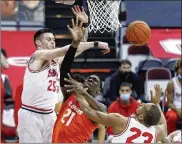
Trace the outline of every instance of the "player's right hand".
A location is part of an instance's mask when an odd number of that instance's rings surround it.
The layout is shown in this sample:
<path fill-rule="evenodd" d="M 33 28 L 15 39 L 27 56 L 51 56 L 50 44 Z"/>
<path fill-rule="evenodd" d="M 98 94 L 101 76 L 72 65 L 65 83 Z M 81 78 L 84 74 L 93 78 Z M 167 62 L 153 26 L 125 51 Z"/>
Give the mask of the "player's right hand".
<path fill-rule="evenodd" d="M 102 53 L 105 54 L 109 53 L 110 51 L 110 47 L 109 49 L 108 43 L 104 42 L 99 42 L 98 44 L 98 48 L 102 49 Z"/>
<path fill-rule="evenodd" d="M 162 94 L 162 89 L 159 84 L 155 84 L 157 85 L 154 85 L 155 95 L 154 97 L 152 89 L 150 92 L 151 96 L 151 102 L 157 105 L 158 104 L 160 103 L 160 99 Z"/>
<path fill-rule="evenodd" d="M 72 9 L 73 14 L 77 17 L 78 17 L 79 21 L 83 22 L 84 23 L 88 23 L 88 16 L 85 12 L 83 7 L 83 5 L 81 10 L 80 7 L 77 5 L 75 5 Z"/>
<path fill-rule="evenodd" d="M 72 18 L 72 28 L 69 27 L 71 26 L 67 25 L 67 26 L 70 32 L 71 32 L 72 38 L 74 42 L 80 42 L 83 38 L 85 31 L 85 29 L 83 27 L 83 23 L 82 21 L 79 25 L 78 22 L 79 24 L 78 17 L 76 17 L 76 24 Z"/>

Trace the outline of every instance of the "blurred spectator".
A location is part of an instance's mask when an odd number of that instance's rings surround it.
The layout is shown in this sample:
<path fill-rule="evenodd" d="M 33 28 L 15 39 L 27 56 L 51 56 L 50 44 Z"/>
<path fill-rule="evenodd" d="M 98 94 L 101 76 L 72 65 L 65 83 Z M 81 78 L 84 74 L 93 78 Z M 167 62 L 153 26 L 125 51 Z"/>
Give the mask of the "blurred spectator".
<path fill-rule="evenodd" d="M 1 1 L 1 19 L 4 20 L 16 20 L 16 15 L 17 17 L 16 13 L 17 15 L 17 2 L 14 0 L 7 0 L 5 1 Z"/>
<path fill-rule="evenodd" d="M 132 72 L 131 69 L 132 65 L 130 61 L 128 60 L 122 60 L 120 63 L 120 65 L 119 70 L 118 70 L 110 76 L 109 88 L 106 92 L 105 90 L 104 96 L 105 100 L 105 103 L 108 107 L 112 102 L 113 100 L 114 102 L 119 95 L 119 90 L 121 83 L 126 82 L 132 84 L 132 91 L 133 89 L 132 95 L 136 100 L 140 99 L 141 94 L 140 83 L 139 78 L 136 73 Z"/>
<path fill-rule="evenodd" d="M 8 76 L 4 74 L 3 73 L 2 71 L 1 76 L 2 80 L 4 84 L 5 91 L 4 100 L 5 104 L 5 108 L 13 108 L 14 106 L 13 98 L 12 93 L 13 95 L 12 90 L 12 89 Z M 7 58 L 7 54 L 5 50 L 6 49 L 1 48 L 1 52 L 5 59 Z"/>
<path fill-rule="evenodd" d="M 35 1 L 31 0 L 27 1 L 28 0 L 22 0 L 19 5 L 19 18 L 20 20 L 24 20 L 37 21 L 44 22 L 44 1 L 36 0 L 37 1 L 33 0 Z"/>
<path fill-rule="evenodd" d="M 176 124 L 179 119 L 182 118 L 182 113 L 181 108 L 182 108 L 181 104 L 182 92 L 182 60 L 178 60 L 176 63 L 175 68 L 176 75 L 169 83 L 167 87 L 167 99 L 168 107 L 172 110 L 169 110 L 166 114 L 167 124 L 168 130 L 168 134 L 176 130 Z"/>
<path fill-rule="evenodd" d="M 6 108 L 5 110 L 5 106 L 6 106 L 4 102 L 5 97 L 6 97 L 10 95 L 12 96 L 11 90 L 10 94 L 8 91 L 7 93 L 8 86 L 6 81 L 5 83 L 5 79 L 1 74 L 1 142 L 3 143 L 5 142 L 4 137 L 9 136 L 9 137 L 17 135 L 16 134 L 16 130 L 14 126 L 14 119 L 13 114 L 14 116 L 12 109 L 7 110 Z M 1 56 L 1 61 L 2 65 L 1 69 L 4 68 L 8 68 L 8 63 L 5 57 L 6 57 L 6 51 L 2 49 L 1 48 L 1 53 L 3 57 L 3 59 Z"/>
<path fill-rule="evenodd" d="M 127 83 L 122 83 L 120 86 L 120 91 L 119 89 L 120 96 L 117 100 L 112 103 L 108 109 L 108 113 L 118 113 L 124 116 L 129 117 L 134 117 L 136 113 L 136 110 L 139 105 L 139 103 L 131 96 L 132 92 L 132 88 L 131 84 Z M 109 135 L 112 135 L 113 133 L 113 129 L 110 127 L 108 127 L 107 131 Z"/>

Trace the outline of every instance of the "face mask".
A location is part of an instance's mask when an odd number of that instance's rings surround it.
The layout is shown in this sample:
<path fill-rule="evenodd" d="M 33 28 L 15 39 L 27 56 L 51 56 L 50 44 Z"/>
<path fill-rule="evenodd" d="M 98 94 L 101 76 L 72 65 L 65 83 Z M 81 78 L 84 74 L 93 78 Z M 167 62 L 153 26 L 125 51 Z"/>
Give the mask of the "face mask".
<path fill-rule="evenodd" d="M 181 79 L 182 79 L 182 74 L 178 74 L 178 78 Z"/>
<path fill-rule="evenodd" d="M 126 94 L 120 94 L 120 95 L 121 100 L 125 100 L 123 101 L 129 100 L 130 96 L 130 94 L 128 93 Z"/>

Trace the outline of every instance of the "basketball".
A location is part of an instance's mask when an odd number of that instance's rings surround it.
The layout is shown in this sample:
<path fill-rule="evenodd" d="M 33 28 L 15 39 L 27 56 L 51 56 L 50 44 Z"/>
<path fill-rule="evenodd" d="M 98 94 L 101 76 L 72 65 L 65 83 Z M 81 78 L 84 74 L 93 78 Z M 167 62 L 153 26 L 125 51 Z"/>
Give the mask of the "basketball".
<path fill-rule="evenodd" d="M 135 21 L 131 23 L 130 24 L 127 28 L 126 33 L 126 37 L 129 42 L 134 45 L 139 46 L 146 44 L 150 38 L 151 32 L 151 30 L 147 23 L 146 23 L 143 21 Z"/>

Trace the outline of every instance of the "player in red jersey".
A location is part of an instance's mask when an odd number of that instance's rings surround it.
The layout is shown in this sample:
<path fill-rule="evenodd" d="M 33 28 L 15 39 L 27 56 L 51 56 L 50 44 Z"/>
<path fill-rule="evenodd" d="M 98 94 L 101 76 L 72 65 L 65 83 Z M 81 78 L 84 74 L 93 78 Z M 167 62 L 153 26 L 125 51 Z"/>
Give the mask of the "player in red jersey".
<path fill-rule="evenodd" d="M 162 91 L 159 84 L 154 86 L 155 92 L 155 97 L 152 92 L 151 90 L 151 102 L 153 103 L 142 104 L 138 107 L 136 113 L 136 117 L 134 118 L 125 117 L 117 113 L 112 113 L 106 114 L 102 112 L 92 109 L 82 95 L 77 95 L 76 98 L 77 99 L 84 114 L 88 116 L 89 119 L 91 119 L 96 122 L 107 126 L 111 126 L 112 127 L 114 131 L 114 135 L 113 136 L 109 141 L 109 142 L 114 143 L 158 143 L 158 142 L 163 140 L 167 132 L 167 130 L 166 121 L 163 113 L 159 105 Z M 75 86 L 74 90 L 76 91 L 77 89 Z"/>

